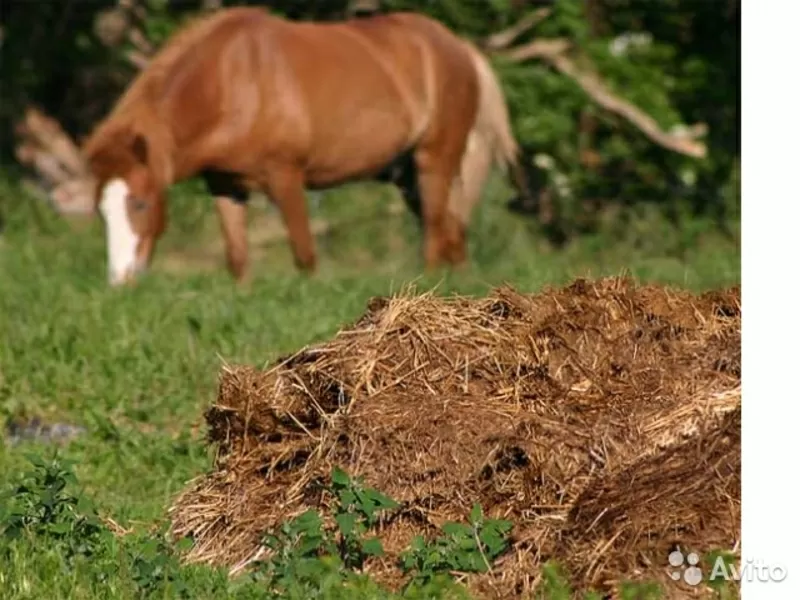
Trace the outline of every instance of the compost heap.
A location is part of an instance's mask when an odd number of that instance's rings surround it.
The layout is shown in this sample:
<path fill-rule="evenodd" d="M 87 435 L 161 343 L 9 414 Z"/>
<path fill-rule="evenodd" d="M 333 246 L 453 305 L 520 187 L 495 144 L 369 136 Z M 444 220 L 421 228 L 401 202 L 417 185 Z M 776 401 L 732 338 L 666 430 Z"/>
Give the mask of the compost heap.
<path fill-rule="evenodd" d="M 402 503 L 377 529 L 387 555 L 367 561 L 367 571 L 393 587 L 405 581 L 396 561 L 414 535 L 435 536 L 445 521 L 467 522 L 472 503 L 480 502 L 486 515 L 513 521 L 512 548 L 495 562 L 490 573 L 468 575 L 464 580 L 477 597 L 515 597 L 540 585 L 544 560 L 557 560 L 578 589 L 601 589 L 614 596 L 622 580 L 658 580 L 676 598 L 700 593 L 700 588 L 670 579 L 669 553 L 676 548 L 700 553 L 738 548 L 740 525 L 740 288 L 697 295 L 655 286 L 641 286 L 624 277 L 594 281 L 578 280 L 568 287 L 526 296 L 504 286 L 483 299 L 405 294 L 371 300 L 363 317 L 328 342 L 305 349 L 262 370 L 243 366 L 223 369 L 217 402 L 206 413 L 210 439 L 218 448 L 214 471 L 190 484 L 171 509 L 173 534 L 195 538 L 189 560 L 231 566 L 235 572 L 255 556 L 264 556 L 261 537 L 278 524 L 311 508 L 327 514 L 331 496 L 322 492 L 334 465 Z"/>

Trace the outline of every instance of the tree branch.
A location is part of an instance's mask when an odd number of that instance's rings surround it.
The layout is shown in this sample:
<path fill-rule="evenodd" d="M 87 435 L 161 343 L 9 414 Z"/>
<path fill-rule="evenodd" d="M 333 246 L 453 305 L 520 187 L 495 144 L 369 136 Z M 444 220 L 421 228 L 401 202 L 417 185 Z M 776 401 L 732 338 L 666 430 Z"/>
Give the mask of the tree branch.
<path fill-rule="evenodd" d="M 28 107 L 21 122 L 16 126 L 16 134 L 23 139 L 17 151 L 21 161 L 26 160 L 36 162 L 37 152 L 45 152 L 53 157 L 50 162 L 60 164 L 63 171 L 75 176 L 87 174 L 85 162 L 78 147 L 63 130 L 58 122 L 34 107 Z M 56 170 L 48 169 L 50 173 L 55 174 Z"/>
<path fill-rule="evenodd" d="M 95 19 L 94 28 L 95 34 L 106 47 L 113 48 L 117 47 L 127 40 L 133 48 L 125 52 L 125 56 L 132 65 L 140 70 L 147 66 L 149 59 L 154 53 L 156 49 L 140 28 L 135 22 L 136 10 L 143 8 L 128 0 L 120 0 L 117 6 L 100 12 Z"/>
<path fill-rule="evenodd" d="M 550 15 L 552 11 L 549 7 L 544 7 L 535 10 L 525 15 L 513 25 L 489 36 L 484 40 L 483 45 L 487 50 L 500 50 L 506 48 L 512 44 L 519 36 L 533 28 Z"/>
<path fill-rule="evenodd" d="M 93 29 L 94 33 L 103 45 L 110 48 L 114 48 L 122 44 L 131 25 L 127 10 L 117 7 L 100 11 L 96 16 L 94 20 Z"/>
<path fill-rule="evenodd" d="M 20 163 L 31 167 L 52 186 L 56 185 L 69 179 L 72 175 L 57 159 L 53 154 L 29 142 L 22 142 L 15 150 L 15 156 Z"/>
<path fill-rule="evenodd" d="M 130 42 L 138 51 L 147 56 L 152 55 L 155 51 L 153 44 L 149 41 L 141 30 L 134 27 L 129 30 L 128 38 Z"/>
<path fill-rule="evenodd" d="M 539 59 L 554 55 L 564 54 L 572 45 L 570 41 L 564 38 L 554 38 L 550 39 L 539 39 L 520 46 L 509 49 L 498 54 L 516 62 L 521 62 L 532 59 Z"/>
<path fill-rule="evenodd" d="M 149 63 L 150 57 L 143 53 L 138 50 L 129 50 L 125 55 L 128 61 L 135 67 L 139 70 L 145 69 Z"/>
<path fill-rule="evenodd" d="M 93 210 L 92 195 L 92 184 L 87 164 L 77 145 L 63 130 L 58 122 L 34 107 L 28 107 L 21 121 L 15 128 L 19 141 L 15 149 L 15 156 L 21 164 L 31 169 L 36 176 L 36 182 L 30 181 L 27 186 L 30 190 L 36 187 L 35 194 L 47 197 L 59 213 L 80 213 L 87 214 Z"/>
<path fill-rule="evenodd" d="M 686 132 L 680 135 L 671 134 L 663 131 L 655 120 L 636 106 L 612 93 L 595 73 L 581 72 L 573 62 L 565 55 L 571 45 L 568 40 L 556 38 L 547 40 L 539 40 L 508 50 L 500 55 L 519 62 L 535 58 L 543 60 L 564 75 L 576 82 L 588 96 L 604 109 L 623 118 L 638 129 L 653 142 L 662 147 L 677 153 L 696 158 L 704 158 L 707 154 L 707 146 L 693 138 L 703 135 L 708 128 L 703 124 L 691 126 Z"/>
<path fill-rule="evenodd" d="M 354 16 L 364 15 L 378 13 L 381 9 L 381 4 L 380 0 L 349 0 L 346 11 L 347 15 Z"/>

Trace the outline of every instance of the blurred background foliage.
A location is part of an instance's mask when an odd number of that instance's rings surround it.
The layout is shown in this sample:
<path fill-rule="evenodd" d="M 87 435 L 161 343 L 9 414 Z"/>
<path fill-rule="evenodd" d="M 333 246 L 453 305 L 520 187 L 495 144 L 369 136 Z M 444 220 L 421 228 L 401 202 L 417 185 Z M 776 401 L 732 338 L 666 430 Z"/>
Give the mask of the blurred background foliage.
<path fill-rule="evenodd" d="M 666 132 L 699 124 L 707 126 L 705 158 L 683 155 L 655 144 L 630 122 L 600 107 L 575 80 L 538 58 L 520 61 L 497 55 L 492 58 L 506 90 L 516 134 L 524 149 L 532 185 L 539 198 L 549 197 L 553 213 L 546 228 L 560 241 L 604 227 L 612 233 L 654 213 L 685 229 L 714 226 L 738 236 L 739 205 L 740 1 L 734 0 L 391 0 L 364 3 L 341 0 L 220 1 L 216 0 L 4 0 L 0 17 L 3 92 L 0 96 L 0 149 L 6 173 L 20 171 L 14 157 L 14 126 L 27 106 L 37 106 L 60 122 L 68 133 L 79 140 L 106 112 L 136 72 L 136 55 L 157 48 L 185 19 L 201 11 L 242 4 L 260 4 L 294 19 L 340 20 L 357 8 L 419 11 L 437 18 L 463 36 L 479 42 L 537 10 L 548 13 L 512 43 L 517 48 L 535 40 L 566 39 L 571 43 L 571 61 L 598 74 L 607 89 L 645 112 Z M 130 30 L 141 35 L 132 41 Z"/>

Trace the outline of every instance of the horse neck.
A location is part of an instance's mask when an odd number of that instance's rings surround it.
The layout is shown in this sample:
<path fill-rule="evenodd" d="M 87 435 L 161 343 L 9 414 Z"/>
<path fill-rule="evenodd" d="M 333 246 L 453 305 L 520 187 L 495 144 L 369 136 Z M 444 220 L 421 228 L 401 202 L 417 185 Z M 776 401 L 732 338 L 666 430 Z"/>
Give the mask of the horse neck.
<path fill-rule="evenodd" d="M 148 167 L 154 180 L 161 189 L 166 188 L 174 182 L 175 170 L 174 156 L 172 138 L 168 131 L 161 131 L 148 137 L 148 142 L 150 149 L 148 156 Z"/>
<path fill-rule="evenodd" d="M 134 122 L 136 123 L 136 131 L 146 140 L 147 150 L 146 165 L 151 178 L 160 191 L 172 184 L 174 179 L 175 171 L 174 145 L 172 133 L 170 129 L 168 120 L 162 120 L 153 114 L 140 114 Z"/>

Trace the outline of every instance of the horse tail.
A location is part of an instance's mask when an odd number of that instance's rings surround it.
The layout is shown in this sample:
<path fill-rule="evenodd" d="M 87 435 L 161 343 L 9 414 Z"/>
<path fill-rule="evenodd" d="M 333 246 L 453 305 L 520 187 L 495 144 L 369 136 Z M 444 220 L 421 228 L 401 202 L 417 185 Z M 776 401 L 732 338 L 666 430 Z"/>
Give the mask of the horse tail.
<path fill-rule="evenodd" d="M 491 150 L 493 161 L 506 175 L 511 174 L 514 185 L 521 196 L 526 197 L 530 194 L 526 175 L 519 160 L 520 148 L 512 130 L 509 111 L 501 84 L 489 60 L 477 47 L 467 41 L 466 45 L 472 57 L 478 78 L 480 94 L 479 106 L 473 131 L 477 139 L 473 139 L 473 143 L 487 144 Z"/>
<path fill-rule="evenodd" d="M 498 166 L 504 169 L 516 162 L 519 151 L 518 145 L 511 128 L 509 112 L 500 83 L 488 59 L 473 44 L 467 43 L 475 65 L 478 77 L 480 93 L 480 99 L 478 113 L 476 119 L 476 128 L 480 134 L 493 141 L 494 158 Z"/>

